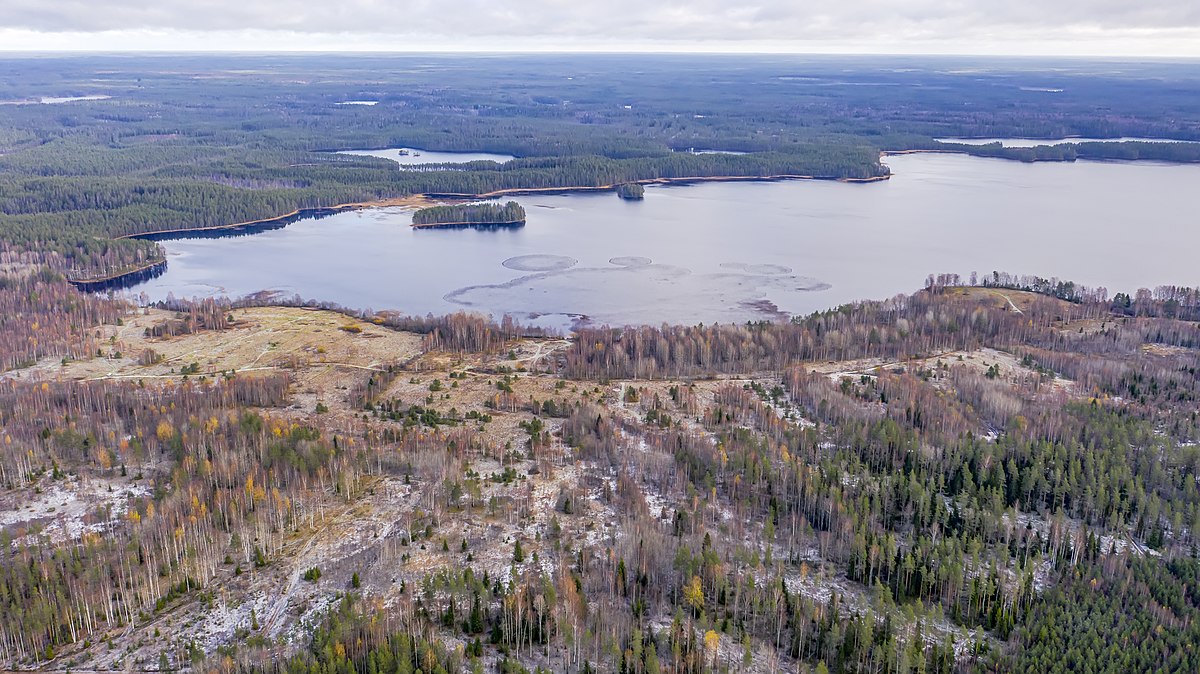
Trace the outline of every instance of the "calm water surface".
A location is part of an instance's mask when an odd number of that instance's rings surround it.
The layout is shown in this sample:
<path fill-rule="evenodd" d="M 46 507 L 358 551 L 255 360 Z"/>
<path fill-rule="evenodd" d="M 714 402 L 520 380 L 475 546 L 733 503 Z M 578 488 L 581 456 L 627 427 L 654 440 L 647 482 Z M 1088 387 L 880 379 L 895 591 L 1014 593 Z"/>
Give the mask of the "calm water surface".
<path fill-rule="evenodd" d="M 1096 138 L 1076 137 L 1072 138 L 1048 139 L 1018 138 L 947 138 L 935 139 L 941 142 L 956 143 L 971 145 L 982 145 L 999 142 L 1003 147 L 1033 147 L 1045 145 L 1049 146 L 1073 143 L 1096 142 L 1125 142 L 1132 141 L 1154 143 L 1191 143 L 1200 141 L 1195 141 L 1140 137 Z"/>
<path fill-rule="evenodd" d="M 154 299 L 218 295 L 239 296 L 264 289 L 361 308 L 390 309 L 419 314 L 471 309 L 564 327 L 582 315 L 596 323 L 725 322 L 809 312 L 860 299 L 886 297 L 919 289 L 928 273 L 1002 270 L 1063 278 L 1116 291 L 1165 284 L 1200 285 L 1200 166 L 1105 162 L 1027 164 L 954 155 L 890 156 L 893 180 L 871 184 L 824 182 L 725 183 L 647 188 L 644 202 L 625 202 L 611 194 L 520 197 L 529 219 L 523 228 L 495 230 L 412 230 L 409 210 L 377 209 L 344 213 L 250 236 L 165 241 L 169 262 L 167 273 L 132 290 Z"/>

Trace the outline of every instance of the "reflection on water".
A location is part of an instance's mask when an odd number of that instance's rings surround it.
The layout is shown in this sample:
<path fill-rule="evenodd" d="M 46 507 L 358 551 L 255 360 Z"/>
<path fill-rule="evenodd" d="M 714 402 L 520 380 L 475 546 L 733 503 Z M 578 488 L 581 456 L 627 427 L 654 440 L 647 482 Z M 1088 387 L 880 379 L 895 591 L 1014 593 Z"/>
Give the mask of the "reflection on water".
<path fill-rule="evenodd" d="M 469 309 L 537 318 L 542 324 L 561 325 L 578 315 L 610 323 L 738 321 L 821 310 L 844 302 L 913 292 L 929 273 L 1002 271 L 1058 277 L 1122 292 L 1161 284 L 1200 285 L 1195 253 L 1199 246 L 1200 166 L 1093 162 L 1027 164 L 954 155 L 911 155 L 887 158 L 895 176 L 890 181 L 860 185 L 815 181 L 723 183 L 647 188 L 645 201 L 626 202 L 611 194 L 545 195 L 514 198 L 528 211 L 526 227 L 500 230 L 413 230 L 410 210 L 388 208 L 340 213 L 249 236 L 165 241 L 169 262 L 166 273 L 133 289 L 155 299 L 217 294 L 242 295 L 266 289 L 355 307 L 423 314 Z"/>

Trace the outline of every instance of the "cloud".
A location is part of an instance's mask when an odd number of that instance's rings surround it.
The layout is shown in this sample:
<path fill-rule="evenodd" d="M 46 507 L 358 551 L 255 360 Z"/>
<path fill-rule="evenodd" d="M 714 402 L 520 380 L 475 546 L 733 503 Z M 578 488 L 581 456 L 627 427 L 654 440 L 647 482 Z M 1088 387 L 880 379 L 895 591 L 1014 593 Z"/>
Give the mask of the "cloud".
<path fill-rule="evenodd" d="M 824 51 L 887 45 L 931 46 L 937 52 L 956 45 L 989 48 L 1010 45 L 1015 53 L 1027 52 L 1028 45 L 1123 45 L 1129 49 L 1200 56 L 1200 3 L 1193 0 L 1008 0 L 660 0 L 609 0 L 601 3 L 572 0 L 339 0 L 323 2 L 300 0 L 3 0 L 0 33 L 22 43 L 37 36 L 72 35 L 92 44 L 107 36 L 211 36 L 204 41 L 219 45 L 248 33 L 275 35 L 361 36 L 373 45 L 403 49 L 410 45 L 455 49 L 486 45 L 598 49 L 610 46 L 664 50 L 675 48 L 694 50 L 710 44 L 717 50 Z"/>

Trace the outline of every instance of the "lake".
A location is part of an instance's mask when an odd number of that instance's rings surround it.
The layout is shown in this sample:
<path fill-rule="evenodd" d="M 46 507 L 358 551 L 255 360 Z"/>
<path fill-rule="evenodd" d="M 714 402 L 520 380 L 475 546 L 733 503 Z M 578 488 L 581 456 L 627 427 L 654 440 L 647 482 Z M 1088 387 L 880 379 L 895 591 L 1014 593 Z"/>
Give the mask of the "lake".
<path fill-rule="evenodd" d="M 348 150 L 337 152 L 341 154 L 378 157 L 391 160 L 399 164 L 400 168 L 440 163 L 463 163 L 473 161 L 494 161 L 500 163 L 513 159 L 511 155 L 465 152 L 440 152 L 423 150 L 411 148 L 390 148 L 377 150 Z M 346 102 L 345 104 L 366 104 L 371 102 Z"/>
<path fill-rule="evenodd" d="M 32 99 L 5 101 L 0 101 L 0 105 L 28 105 L 33 104 L 54 105 L 74 102 L 93 101 L 99 101 L 111 99 L 112 97 L 108 95 L 85 95 L 81 96 L 43 96 L 38 98 Z"/>
<path fill-rule="evenodd" d="M 410 210 L 387 208 L 345 212 L 250 236 L 165 240 L 169 263 L 166 273 L 131 290 L 150 297 L 239 296 L 265 289 L 359 308 L 390 309 L 416 314 L 476 310 L 563 328 L 582 315 L 596 323 L 681 323 L 742 321 L 824 309 L 854 300 L 885 298 L 919 289 L 928 273 L 1004 271 L 1057 277 L 1118 292 L 1163 284 L 1200 285 L 1196 253 L 1200 248 L 1200 166 L 1125 162 L 1025 163 L 954 155 L 920 154 L 886 158 L 895 177 L 875 184 L 799 181 L 648 186 L 644 201 L 623 201 L 611 193 L 518 197 L 528 216 L 525 227 L 494 230 L 412 230 Z"/>
<path fill-rule="evenodd" d="M 1200 141 L 1196 141 L 1138 137 L 1098 138 L 1076 137 L 1072 138 L 1046 139 L 1022 138 L 943 138 L 935 139 L 940 142 L 966 144 L 964 145 L 984 145 L 994 143 L 1000 143 L 1003 147 L 1024 148 L 1042 146 L 1051 146 L 1072 143 L 1099 142 L 1136 142 L 1159 143 L 1191 143 Z"/>

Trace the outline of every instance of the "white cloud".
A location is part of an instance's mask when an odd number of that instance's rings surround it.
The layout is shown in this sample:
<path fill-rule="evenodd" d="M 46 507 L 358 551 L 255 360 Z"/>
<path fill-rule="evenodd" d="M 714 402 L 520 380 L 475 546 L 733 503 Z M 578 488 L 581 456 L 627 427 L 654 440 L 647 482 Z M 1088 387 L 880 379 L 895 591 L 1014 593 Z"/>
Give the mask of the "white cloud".
<path fill-rule="evenodd" d="M 1193 0 L 1009 0 L 767 0 L 732 2 L 725 0 L 610 0 L 602 3 L 571 0 L 406 0 L 339 0 L 332 2 L 293 0 L 0 0 L 0 49 L 107 49 L 484 50 L 554 50 L 741 51 L 1072 54 L 1200 56 L 1200 2 Z"/>

